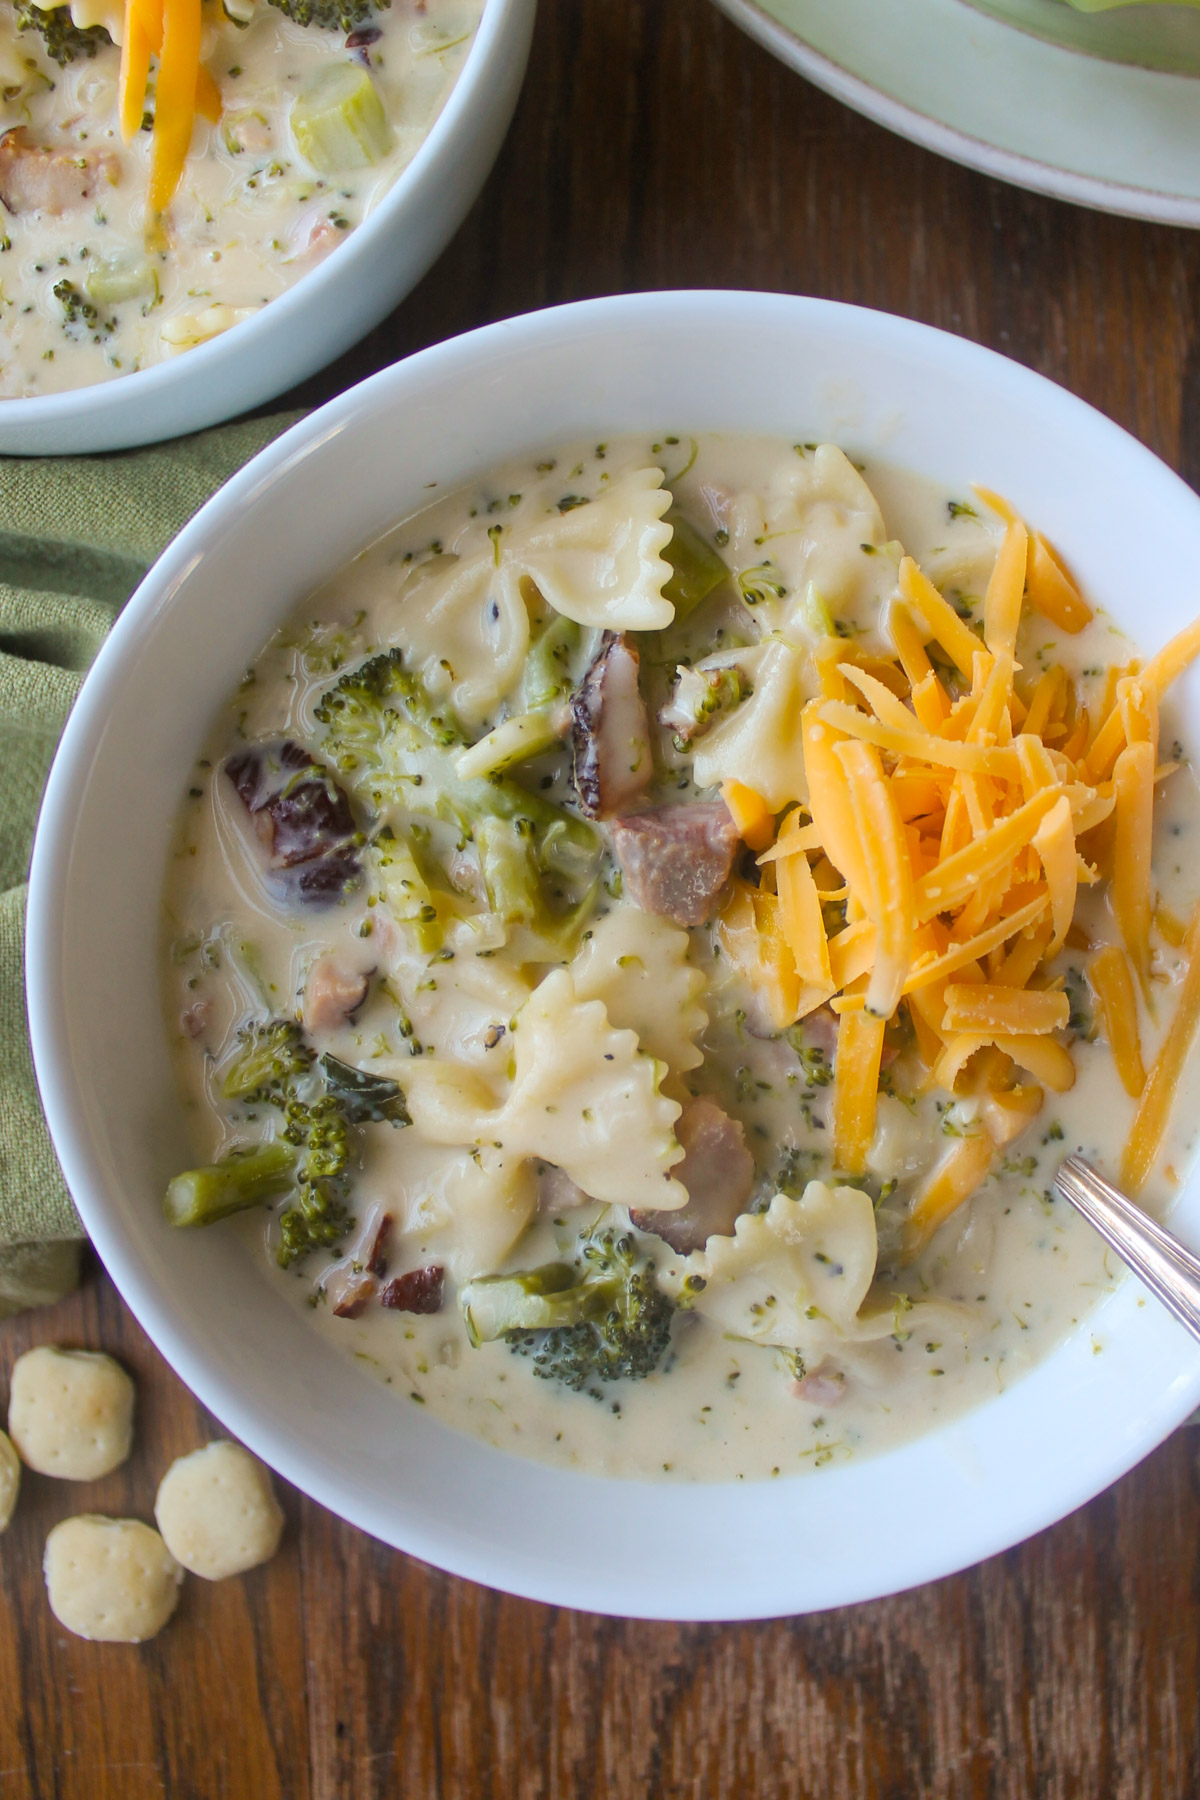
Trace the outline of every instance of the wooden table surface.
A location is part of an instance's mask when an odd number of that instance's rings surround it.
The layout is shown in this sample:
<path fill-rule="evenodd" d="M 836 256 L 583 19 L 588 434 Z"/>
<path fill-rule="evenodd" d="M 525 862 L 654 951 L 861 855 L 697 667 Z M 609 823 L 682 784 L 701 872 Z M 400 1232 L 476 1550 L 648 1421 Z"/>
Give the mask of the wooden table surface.
<path fill-rule="evenodd" d="M 821 1616 L 742 1626 L 644 1624 L 573 1614 L 489 1593 L 379 1546 L 292 1492 L 282 1554 L 245 1580 L 188 1584 L 174 1624 L 146 1647 L 88 1645 L 57 1627 L 44 1600 L 39 1562 L 48 1527 L 76 1509 L 149 1516 L 157 1478 L 171 1457 L 203 1442 L 216 1429 L 143 1337 L 103 1276 L 68 1303 L 3 1325 L 3 1367 L 31 1343 L 52 1341 L 111 1349 L 136 1373 L 141 1409 L 136 1452 L 126 1468 L 84 1489 L 31 1476 L 0 1552 L 0 1793 L 4 1800 L 242 1800 L 550 1800 L 816 1796 L 823 1800 L 1150 1800 L 1200 1795 L 1200 1434 L 1183 1430 L 1107 1494 L 1042 1536 L 970 1572 L 908 1595 Z M 773 62 L 703 0 L 543 0 L 530 74 L 511 135 L 482 197 L 443 260 L 383 328 L 299 396 L 312 403 L 400 355 L 489 320 L 577 297 L 672 285 L 758 287 L 837 297 L 922 319 L 1005 351 L 1088 398 L 1200 485 L 1199 237 L 1070 208 L 967 173 L 866 123 Z"/>

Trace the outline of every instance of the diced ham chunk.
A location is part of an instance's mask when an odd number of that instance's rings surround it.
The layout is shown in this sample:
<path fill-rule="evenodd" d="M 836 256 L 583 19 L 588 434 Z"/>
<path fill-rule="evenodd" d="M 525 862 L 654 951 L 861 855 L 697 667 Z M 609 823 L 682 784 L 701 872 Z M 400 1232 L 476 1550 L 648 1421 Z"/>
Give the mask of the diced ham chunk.
<path fill-rule="evenodd" d="M 360 1316 L 374 1297 L 378 1285 L 374 1276 L 367 1271 L 345 1268 L 335 1270 L 326 1278 L 325 1293 L 334 1316 L 353 1319 Z"/>
<path fill-rule="evenodd" d="M 120 164 L 115 155 L 94 151 L 85 154 L 64 149 L 54 149 L 34 143 L 24 127 L 16 127 L 0 135 L 0 200 L 11 215 L 41 211 L 55 218 L 88 204 L 105 185 L 114 185 L 119 178 Z"/>
<path fill-rule="evenodd" d="M 686 1155 L 670 1172 L 687 1189 L 688 1201 L 682 1208 L 630 1212 L 631 1221 L 637 1228 L 653 1232 L 682 1255 L 702 1248 L 711 1235 L 732 1236 L 736 1220 L 744 1210 L 754 1186 L 755 1169 L 740 1123 L 730 1118 L 712 1099 L 702 1095 L 687 1105 L 676 1126 L 676 1135 Z"/>
<path fill-rule="evenodd" d="M 847 1384 L 844 1372 L 829 1358 L 824 1358 L 814 1369 L 789 1385 L 793 1396 L 822 1409 L 837 1405 L 846 1396 Z"/>
<path fill-rule="evenodd" d="M 208 1025 L 212 1011 L 212 1002 L 207 1000 L 199 1000 L 183 1011 L 180 1020 L 181 1029 L 188 1038 L 195 1039 L 202 1035 Z"/>
<path fill-rule="evenodd" d="M 370 974 L 347 968 L 335 953 L 325 953 L 313 964 L 306 982 L 302 1007 L 304 1024 L 311 1035 L 338 1029 L 350 1021 L 365 1001 L 370 987 Z"/>
<path fill-rule="evenodd" d="M 582 811 L 591 818 L 608 817 L 620 812 L 643 792 L 654 773 L 648 717 L 638 686 L 639 657 L 625 636 L 605 632 L 599 651 L 570 700 L 574 782 Z"/>
<path fill-rule="evenodd" d="M 539 1214 L 552 1217 L 588 1203 L 589 1197 L 564 1170 L 555 1165 L 547 1164 L 538 1171 L 537 1205 Z"/>
<path fill-rule="evenodd" d="M 379 1279 L 387 1274 L 387 1247 L 392 1231 L 393 1219 L 391 1214 L 385 1212 L 379 1218 L 373 1228 L 364 1260 L 367 1271 Z"/>
<path fill-rule="evenodd" d="M 387 1308 L 406 1311 L 418 1314 L 433 1314 L 441 1309 L 444 1290 L 444 1269 L 438 1265 L 413 1270 L 392 1279 L 380 1294 L 380 1304 Z"/>
<path fill-rule="evenodd" d="M 669 805 L 615 821 L 613 829 L 615 851 L 629 896 L 642 910 L 664 916 L 684 926 L 698 926 L 712 916 L 732 867 L 740 838 L 724 801 L 718 801 Z"/>

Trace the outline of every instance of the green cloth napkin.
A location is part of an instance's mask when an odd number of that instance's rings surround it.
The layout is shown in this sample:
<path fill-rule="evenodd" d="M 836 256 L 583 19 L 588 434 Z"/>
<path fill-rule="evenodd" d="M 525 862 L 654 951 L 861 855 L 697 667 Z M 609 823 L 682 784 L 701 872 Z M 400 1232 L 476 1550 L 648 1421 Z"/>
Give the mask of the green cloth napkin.
<path fill-rule="evenodd" d="M 23 980 L 24 924 L 29 858 L 41 795 L 57 742 L 87 670 L 126 600 L 151 565 L 190 517 L 241 465 L 301 415 L 288 414 L 245 421 L 145 451 L 93 457 L 0 460 L 0 882 L 0 1317 L 62 1296 L 77 1284 L 82 1229 L 57 1163 L 43 1117 L 30 1056 Z"/>

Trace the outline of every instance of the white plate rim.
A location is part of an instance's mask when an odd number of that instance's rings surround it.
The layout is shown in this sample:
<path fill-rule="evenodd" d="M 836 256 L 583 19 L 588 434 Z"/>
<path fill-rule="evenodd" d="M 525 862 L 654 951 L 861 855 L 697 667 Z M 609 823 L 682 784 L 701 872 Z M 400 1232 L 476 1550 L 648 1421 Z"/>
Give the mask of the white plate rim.
<path fill-rule="evenodd" d="M 1169 225 L 1200 227 L 1200 199 L 1166 193 L 1153 188 L 1088 176 L 1033 157 L 1024 156 L 963 131 L 886 94 L 852 70 L 815 48 L 775 16 L 758 0 L 712 0 L 717 7 L 775 57 L 854 110 L 915 143 L 970 168 L 1031 191 L 1109 213 Z M 1085 65 L 1092 60 L 1080 53 L 1029 38 L 1036 51 L 1053 51 Z"/>

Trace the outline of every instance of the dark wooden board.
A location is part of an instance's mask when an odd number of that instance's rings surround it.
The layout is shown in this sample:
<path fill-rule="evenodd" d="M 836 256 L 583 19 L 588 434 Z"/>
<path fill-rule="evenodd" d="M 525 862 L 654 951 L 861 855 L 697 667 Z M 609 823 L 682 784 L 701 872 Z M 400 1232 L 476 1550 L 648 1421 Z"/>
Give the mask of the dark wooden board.
<path fill-rule="evenodd" d="M 1200 1499 L 1196 1434 L 1182 1431 L 1109 1493 L 1027 1545 L 928 1589 L 839 1613 L 756 1625 L 684 1626 L 605 1620 L 496 1596 L 378 1546 L 294 1494 L 283 1552 L 267 1569 L 219 1586 L 190 1581 L 175 1622 L 143 1648 L 87 1645 L 58 1628 L 45 1603 L 39 1561 L 49 1526 L 81 1508 L 149 1516 L 157 1479 L 171 1458 L 216 1429 L 147 1342 L 102 1276 L 67 1304 L 0 1326 L 0 1377 L 29 1343 L 53 1341 L 112 1349 L 138 1376 L 138 1446 L 127 1469 L 80 1488 L 30 1477 L 0 1552 L 0 1795 L 5 1800 L 383 1800 L 725 1800 L 1189 1800 L 1200 1792 Z M 1200 485 L 1199 237 L 1081 211 L 991 182 L 913 148 L 859 119 L 771 61 L 703 0 L 542 0 L 533 64 L 514 128 L 485 192 L 442 261 L 384 327 L 296 397 L 312 405 L 399 356 L 474 325 L 546 304 L 628 289 L 726 285 L 818 294 L 907 314 L 1001 349 L 1085 396 Z M 820 1543 L 781 1544 L 780 1557 L 820 1557 Z"/>

